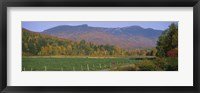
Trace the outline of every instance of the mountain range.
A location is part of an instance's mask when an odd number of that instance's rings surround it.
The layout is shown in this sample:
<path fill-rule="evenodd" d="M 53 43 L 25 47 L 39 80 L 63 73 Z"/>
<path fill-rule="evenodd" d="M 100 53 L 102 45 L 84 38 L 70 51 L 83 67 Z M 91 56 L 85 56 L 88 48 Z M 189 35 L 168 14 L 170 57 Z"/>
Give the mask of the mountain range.
<path fill-rule="evenodd" d="M 68 25 L 62 25 L 47 29 L 41 32 L 40 33 L 49 35 L 61 38 L 77 41 L 85 40 L 87 42 L 91 42 L 95 44 L 102 45 L 106 45 L 106 44 L 118 46 L 125 49 L 129 49 L 146 48 L 152 48 L 156 46 L 156 43 L 158 39 L 162 32 L 162 30 L 157 30 L 150 28 L 143 28 L 139 26 L 133 25 L 135 26 L 120 27 L 114 28 L 96 27 L 88 26 L 87 24 L 83 24 L 83 25 L 72 26 Z"/>

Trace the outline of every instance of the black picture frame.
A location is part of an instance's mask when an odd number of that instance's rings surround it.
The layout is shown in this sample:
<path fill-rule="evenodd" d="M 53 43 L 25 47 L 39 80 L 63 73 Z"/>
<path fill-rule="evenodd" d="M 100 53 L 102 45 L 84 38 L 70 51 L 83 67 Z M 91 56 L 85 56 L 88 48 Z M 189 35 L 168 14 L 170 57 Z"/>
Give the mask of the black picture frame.
<path fill-rule="evenodd" d="M 200 69 L 199 59 L 198 55 L 200 51 L 198 47 L 199 47 L 199 40 L 200 32 L 199 34 L 200 28 L 200 0 L 2 0 L 0 3 L 0 37 L 0 54 L 1 52 L 0 61 L 0 91 L 3 93 L 36 93 L 34 92 L 41 93 L 50 93 L 48 92 L 57 93 L 62 93 L 66 92 L 71 93 L 91 93 L 95 92 L 100 93 L 100 92 L 107 93 L 111 92 L 122 93 L 169 93 L 167 92 L 174 93 L 199 93 L 199 86 L 200 80 L 199 67 Z M 194 55 L 194 61 L 193 59 L 194 64 L 193 67 L 194 67 L 193 71 L 194 75 L 193 78 L 193 82 L 194 86 L 145 86 L 139 87 L 141 86 L 135 86 L 131 87 L 131 86 L 97 86 L 80 86 L 74 87 L 70 86 L 66 87 L 52 86 L 51 87 L 47 86 L 40 86 L 35 87 L 27 86 L 7 86 L 7 7 L 24 7 L 65 7 L 69 6 L 74 7 L 89 7 L 87 6 L 96 7 L 150 7 L 192 7 L 194 8 L 193 13 L 193 20 L 194 24 L 193 29 L 194 29 L 193 34 L 194 43 L 193 47 Z"/>

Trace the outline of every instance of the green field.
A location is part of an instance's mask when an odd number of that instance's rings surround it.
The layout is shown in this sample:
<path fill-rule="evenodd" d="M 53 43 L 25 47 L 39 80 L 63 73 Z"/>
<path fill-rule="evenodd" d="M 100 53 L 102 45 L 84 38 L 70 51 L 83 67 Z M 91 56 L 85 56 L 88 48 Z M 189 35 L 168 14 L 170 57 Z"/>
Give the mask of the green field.
<path fill-rule="evenodd" d="M 38 57 L 34 58 L 30 57 L 32 58 L 22 58 L 22 71 L 102 71 L 106 70 L 105 71 L 115 66 L 126 65 L 135 63 L 140 62 L 140 60 L 136 60 L 128 58 L 36 58 Z"/>

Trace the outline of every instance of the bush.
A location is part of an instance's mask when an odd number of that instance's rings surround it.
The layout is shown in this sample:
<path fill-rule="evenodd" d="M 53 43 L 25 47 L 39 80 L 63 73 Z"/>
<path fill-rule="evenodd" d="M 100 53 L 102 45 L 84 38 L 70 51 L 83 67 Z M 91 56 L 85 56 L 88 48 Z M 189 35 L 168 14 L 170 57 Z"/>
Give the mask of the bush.
<path fill-rule="evenodd" d="M 157 71 L 161 70 L 159 67 L 154 64 L 154 62 L 146 60 L 145 60 L 143 61 L 142 61 L 136 64 L 138 66 L 140 71 Z"/>
<path fill-rule="evenodd" d="M 167 61 L 166 63 L 165 59 L 161 58 L 156 58 L 155 62 L 154 63 L 154 64 L 164 71 L 166 70 Z"/>
<path fill-rule="evenodd" d="M 178 71 L 178 58 L 169 58 L 165 61 L 167 61 L 166 71 Z"/>
<path fill-rule="evenodd" d="M 165 58 L 161 58 L 157 57 L 156 60 L 147 60 L 147 59 L 134 64 L 129 64 L 112 67 L 110 70 L 113 71 L 177 71 L 178 69 L 178 58 L 170 58 L 172 57 Z"/>
<path fill-rule="evenodd" d="M 168 51 L 167 54 L 168 57 L 178 57 L 178 48 L 174 48 L 174 49 Z"/>
<path fill-rule="evenodd" d="M 167 71 L 177 71 L 178 69 L 178 58 L 156 58 L 156 62 L 155 60 L 154 64 L 162 69 L 162 70 Z"/>
<path fill-rule="evenodd" d="M 128 65 L 124 65 L 118 66 L 111 68 L 111 71 L 136 71 L 140 69 L 134 64 L 130 64 Z"/>

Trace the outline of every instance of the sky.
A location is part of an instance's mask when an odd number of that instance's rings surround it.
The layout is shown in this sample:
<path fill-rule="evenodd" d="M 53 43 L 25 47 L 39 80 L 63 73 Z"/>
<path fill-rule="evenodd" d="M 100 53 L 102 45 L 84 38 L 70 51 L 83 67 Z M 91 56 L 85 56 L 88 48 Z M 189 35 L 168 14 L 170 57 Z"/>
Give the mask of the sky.
<path fill-rule="evenodd" d="M 80 22 L 78 21 L 70 21 L 72 22 L 68 21 L 23 21 L 22 23 L 22 27 L 32 31 L 39 32 L 41 32 L 47 29 L 55 27 L 61 25 L 69 25 L 73 26 L 87 24 L 88 26 L 97 27 L 104 27 L 111 28 L 122 27 L 131 26 L 135 25 L 140 26 L 144 28 L 152 28 L 158 30 L 164 30 L 168 28 L 171 23 L 175 23 L 178 24 L 178 22 L 174 21 L 129 21 L 131 22 L 120 21 L 122 22 L 118 21 L 88 21 L 89 22 L 85 21 Z"/>

